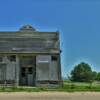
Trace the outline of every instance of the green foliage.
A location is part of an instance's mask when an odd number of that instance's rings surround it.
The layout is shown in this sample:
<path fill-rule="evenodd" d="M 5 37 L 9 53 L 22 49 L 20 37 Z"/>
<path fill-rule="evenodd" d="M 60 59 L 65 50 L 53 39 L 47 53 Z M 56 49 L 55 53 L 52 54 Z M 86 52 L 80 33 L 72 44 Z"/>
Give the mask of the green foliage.
<path fill-rule="evenodd" d="M 97 80 L 97 72 L 95 71 L 92 72 L 93 80 Z"/>
<path fill-rule="evenodd" d="M 92 72 L 92 70 L 89 64 L 83 62 L 75 66 L 73 70 L 71 72 L 71 81 L 84 82 L 90 82 L 95 79 L 95 74 L 96 73 Z"/>
<path fill-rule="evenodd" d="M 100 71 L 99 73 L 98 71 L 96 80 L 99 81 L 100 81 Z"/>

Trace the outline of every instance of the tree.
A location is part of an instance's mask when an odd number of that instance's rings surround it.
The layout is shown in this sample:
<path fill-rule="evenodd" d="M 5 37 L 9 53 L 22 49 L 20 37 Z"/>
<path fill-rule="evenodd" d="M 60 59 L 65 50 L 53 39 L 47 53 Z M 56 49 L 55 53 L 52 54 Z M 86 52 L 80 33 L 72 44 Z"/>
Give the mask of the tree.
<path fill-rule="evenodd" d="M 76 65 L 72 71 L 71 72 L 71 79 L 72 81 L 83 82 L 91 82 L 89 81 L 93 80 L 93 73 L 89 64 L 82 62 L 80 64 Z"/>
<path fill-rule="evenodd" d="M 95 71 L 92 72 L 93 78 L 93 80 L 97 80 L 97 75 L 99 74 Z"/>
<path fill-rule="evenodd" d="M 98 71 L 96 80 L 99 81 L 100 81 L 100 71 L 99 73 Z"/>

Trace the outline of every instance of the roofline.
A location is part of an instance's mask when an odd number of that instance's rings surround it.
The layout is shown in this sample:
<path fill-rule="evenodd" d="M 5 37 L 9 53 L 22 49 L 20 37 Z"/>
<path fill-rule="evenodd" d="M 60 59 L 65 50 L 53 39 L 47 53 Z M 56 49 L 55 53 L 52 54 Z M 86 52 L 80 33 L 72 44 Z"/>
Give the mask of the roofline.
<path fill-rule="evenodd" d="M 51 32 L 45 31 L 42 32 L 38 31 L 28 31 L 30 32 L 26 31 L 22 32 L 23 31 L 0 31 L 0 33 L 55 33 L 59 34 L 59 32 L 57 31 L 49 31 Z"/>

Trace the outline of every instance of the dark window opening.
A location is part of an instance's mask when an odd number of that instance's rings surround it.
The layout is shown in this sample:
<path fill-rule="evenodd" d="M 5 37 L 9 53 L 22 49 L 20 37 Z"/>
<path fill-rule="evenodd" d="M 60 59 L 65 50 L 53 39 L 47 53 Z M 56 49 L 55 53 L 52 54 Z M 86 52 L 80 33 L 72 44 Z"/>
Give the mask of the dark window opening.
<path fill-rule="evenodd" d="M 12 56 L 8 56 L 8 58 L 11 62 L 12 61 L 16 62 L 16 55 L 10 55 Z"/>
<path fill-rule="evenodd" d="M 25 68 L 21 68 L 21 73 L 22 77 L 25 77 Z"/>
<path fill-rule="evenodd" d="M 57 57 L 55 56 L 53 56 L 51 57 L 52 61 L 57 61 Z"/>
<path fill-rule="evenodd" d="M 58 84 L 60 82 L 56 81 L 50 81 L 49 84 Z"/>
<path fill-rule="evenodd" d="M 25 69 L 26 68 L 22 67 L 21 71 L 25 73 Z"/>
<path fill-rule="evenodd" d="M 22 77 L 25 77 L 25 73 L 22 73 Z"/>
<path fill-rule="evenodd" d="M 32 74 L 32 67 L 30 68 L 28 68 L 28 73 L 31 74 Z"/>
<path fill-rule="evenodd" d="M 0 56 L 0 62 L 4 61 L 3 60 L 2 56 L 1 58 Z"/>

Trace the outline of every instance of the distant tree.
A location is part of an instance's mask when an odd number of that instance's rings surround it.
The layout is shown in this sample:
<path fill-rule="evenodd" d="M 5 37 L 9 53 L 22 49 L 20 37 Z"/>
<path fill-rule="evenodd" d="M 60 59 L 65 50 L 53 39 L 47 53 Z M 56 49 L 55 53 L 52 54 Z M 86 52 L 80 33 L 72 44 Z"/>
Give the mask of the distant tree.
<path fill-rule="evenodd" d="M 99 74 L 95 71 L 92 72 L 93 78 L 93 80 L 97 80 L 97 75 Z"/>
<path fill-rule="evenodd" d="M 100 71 L 99 73 L 98 71 L 96 80 L 99 81 L 100 81 Z"/>
<path fill-rule="evenodd" d="M 80 64 L 76 65 L 72 71 L 71 72 L 71 79 L 72 81 L 83 82 L 91 82 L 89 81 L 93 80 L 94 75 L 95 76 L 91 69 L 90 65 L 86 63 L 82 62 Z"/>

